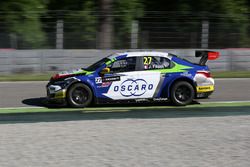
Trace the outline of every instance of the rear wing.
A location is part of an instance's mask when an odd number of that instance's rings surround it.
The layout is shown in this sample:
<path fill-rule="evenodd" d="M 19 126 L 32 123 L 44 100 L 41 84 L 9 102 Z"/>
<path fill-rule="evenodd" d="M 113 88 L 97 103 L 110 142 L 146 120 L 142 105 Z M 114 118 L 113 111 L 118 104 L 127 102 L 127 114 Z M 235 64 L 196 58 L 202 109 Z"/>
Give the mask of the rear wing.
<path fill-rule="evenodd" d="M 199 64 L 199 65 L 203 65 L 202 66 L 206 65 L 207 60 L 214 60 L 218 58 L 219 58 L 219 52 L 212 51 L 202 50 L 199 50 L 195 51 L 195 57 L 201 57 Z"/>

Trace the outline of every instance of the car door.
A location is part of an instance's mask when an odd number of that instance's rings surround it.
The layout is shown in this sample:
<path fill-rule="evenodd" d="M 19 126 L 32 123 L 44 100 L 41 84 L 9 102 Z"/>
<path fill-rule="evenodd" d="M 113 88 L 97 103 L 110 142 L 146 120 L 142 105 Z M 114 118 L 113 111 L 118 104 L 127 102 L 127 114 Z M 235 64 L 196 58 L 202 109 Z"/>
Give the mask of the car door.
<path fill-rule="evenodd" d="M 134 80 L 138 77 L 138 72 L 136 71 L 137 67 L 137 57 L 124 57 L 126 58 L 118 59 L 105 67 L 110 69 L 110 72 L 104 74 L 100 74 L 100 76 L 95 78 L 96 89 L 96 93 L 99 99 L 101 98 L 104 99 L 109 98 L 113 100 L 131 99 L 133 97 L 126 94 L 124 87 L 125 86 L 121 87 L 124 82 L 128 80 Z"/>
<path fill-rule="evenodd" d="M 168 76 L 164 70 L 167 70 L 171 68 L 171 62 L 168 58 L 159 56 L 143 56 L 141 62 L 142 60 L 143 65 L 140 71 L 138 71 L 144 78 L 146 82 L 154 81 L 150 84 L 154 84 L 154 88 L 151 93 L 147 98 L 155 98 L 164 97 L 163 95 L 162 97 L 162 93 L 166 94 L 167 93 L 162 91 L 167 91 L 162 89 L 165 87 L 163 86 L 167 84 L 168 80 Z"/>
<path fill-rule="evenodd" d="M 161 73 L 158 71 L 150 71 L 144 70 L 144 65 L 146 64 L 146 60 L 145 59 L 143 60 L 141 56 L 136 58 L 136 60 L 131 57 L 129 57 L 125 59 L 119 60 L 110 65 L 109 68 L 111 69 L 111 73 L 105 75 L 104 77 L 104 81 L 110 78 L 115 78 L 116 81 L 115 81 L 111 83 L 109 88 L 106 93 L 103 93 L 103 95 L 112 99 L 117 100 L 132 99 L 136 99 L 153 98 L 160 82 L 161 77 Z M 154 58 L 153 60 L 152 57 L 147 57 L 148 64 L 153 65 L 150 61 L 154 62 Z"/>

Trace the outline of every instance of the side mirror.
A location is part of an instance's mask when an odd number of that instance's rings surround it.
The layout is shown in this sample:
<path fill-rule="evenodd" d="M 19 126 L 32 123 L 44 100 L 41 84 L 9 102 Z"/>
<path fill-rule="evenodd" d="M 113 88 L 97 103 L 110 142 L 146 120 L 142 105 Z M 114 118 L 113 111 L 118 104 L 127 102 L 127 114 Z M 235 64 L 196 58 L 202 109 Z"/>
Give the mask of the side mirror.
<path fill-rule="evenodd" d="M 110 68 L 106 67 L 107 68 L 101 69 L 103 70 L 99 73 L 104 74 L 110 73 Z"/>

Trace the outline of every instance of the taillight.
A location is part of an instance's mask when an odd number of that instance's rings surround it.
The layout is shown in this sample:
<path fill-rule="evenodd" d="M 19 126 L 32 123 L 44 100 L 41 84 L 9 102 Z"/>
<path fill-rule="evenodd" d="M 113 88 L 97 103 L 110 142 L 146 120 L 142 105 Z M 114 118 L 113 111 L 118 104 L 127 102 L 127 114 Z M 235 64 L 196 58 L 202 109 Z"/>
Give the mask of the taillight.
<path fill-rule="evenodd" d="M 208 78 L 211 78 L 212 77 L 210 72 L 208 71 L 197 71 L 197 74 L 199 74 L 203 75 Z"/>

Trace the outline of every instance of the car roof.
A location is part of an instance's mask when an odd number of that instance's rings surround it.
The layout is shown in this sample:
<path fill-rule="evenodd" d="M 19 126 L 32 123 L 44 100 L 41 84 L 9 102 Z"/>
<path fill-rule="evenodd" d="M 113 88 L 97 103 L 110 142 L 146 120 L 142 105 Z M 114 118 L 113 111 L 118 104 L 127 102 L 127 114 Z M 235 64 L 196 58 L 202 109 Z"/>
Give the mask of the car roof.
<path fill-rule="evenodd" d="M 149 56 L 152 56 L 165 57 L 169 59 L 173 58 L 171 57 L 173 56 L 169 55 L 170 54 L 166 52 L 150 51 L 129 51 L 127 52 L 122 52 L 113 54 L 108 57 L 110 59 L 111 59 L 122 56 L 131 57 Z"/>

